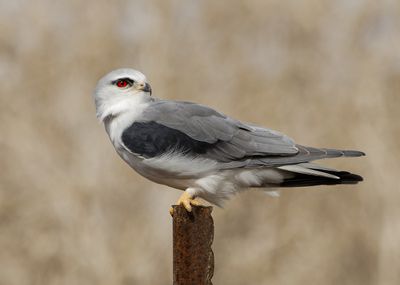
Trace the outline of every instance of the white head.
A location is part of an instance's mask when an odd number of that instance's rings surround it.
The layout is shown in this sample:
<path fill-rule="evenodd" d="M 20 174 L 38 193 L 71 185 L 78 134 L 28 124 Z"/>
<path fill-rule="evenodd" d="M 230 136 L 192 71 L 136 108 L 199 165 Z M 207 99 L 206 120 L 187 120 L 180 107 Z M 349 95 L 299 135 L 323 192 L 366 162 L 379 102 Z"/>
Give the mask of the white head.
<path fill-rule="evenodd" d="M 95 100 L 97 117 L 101 120 L 103 120 L 110 115 L 116 115 L 127 110 L 134 105 L 150 101 L 151 99 L 151 89 L 144 74 L 134 69 L 125 68 L 114 70 L 107 74 L 99 80 L 93 94 Z"/>

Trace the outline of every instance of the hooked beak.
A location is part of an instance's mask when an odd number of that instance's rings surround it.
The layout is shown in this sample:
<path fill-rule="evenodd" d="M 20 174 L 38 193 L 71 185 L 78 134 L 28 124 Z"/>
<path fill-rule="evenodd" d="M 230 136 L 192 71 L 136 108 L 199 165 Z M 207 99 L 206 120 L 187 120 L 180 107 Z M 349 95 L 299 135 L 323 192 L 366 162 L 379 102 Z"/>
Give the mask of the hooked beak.
<path fill-rule="evenodd" d="M 152 91 L 151 86 L 147 83 L 143 84 L 139 87 L 139 90 L 141 90 L 145 92 L 150 93 L 150 97 L 152 95 Z"/>

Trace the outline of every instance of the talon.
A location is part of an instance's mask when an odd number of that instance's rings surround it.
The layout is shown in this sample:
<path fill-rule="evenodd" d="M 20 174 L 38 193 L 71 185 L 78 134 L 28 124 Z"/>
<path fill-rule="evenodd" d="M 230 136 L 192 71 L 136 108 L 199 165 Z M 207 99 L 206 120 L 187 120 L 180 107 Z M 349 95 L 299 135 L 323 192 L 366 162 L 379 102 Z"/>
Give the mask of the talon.
<path fill-rule="evenodd" d="M 191 205 L 196 206 L 206 206 L 202 203 L 200 202 L 202 201 L 197 200 L 197 196 L 194 200 L 191 200 Z"/>
<path fill-rule="evenodd" d="M 186 200 L 181 201 L 181 203 L 189 213 L 190 212 L 192 211 L 191 202 L 193 200 L 188 199 Z"/>
<path fill-rule="evenodd" d="M 180 197 L 176 203 L 178 205 L 183 205 L 188 212 L 191 212 L 192 210 L 192 205 L 195 206 L 205 206 L 199 201 L 194 199 L 197 199 L 185 191 Z M 174 213 L 174 209 L 171 207 L 169 210 L 171 216 L 173 216 Z"/>

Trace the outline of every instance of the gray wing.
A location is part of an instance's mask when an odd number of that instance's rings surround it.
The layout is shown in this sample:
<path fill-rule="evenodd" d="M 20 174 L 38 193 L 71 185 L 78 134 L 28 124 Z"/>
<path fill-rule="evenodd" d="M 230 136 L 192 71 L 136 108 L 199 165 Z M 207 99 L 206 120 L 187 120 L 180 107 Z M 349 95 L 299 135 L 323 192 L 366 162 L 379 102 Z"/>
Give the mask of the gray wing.
<path fill-rule="evenodd" d="M 165 101 L 161 100 L 153 103 L 145 110 L 142 116 L 142 120 L 146 122 L 154 122 L 169 128 L 177 130 L 185 134 L 194 140 L 214 145 L 208 149 L 205 156 L 221 162 L 227 162 L 241 160 L 252 157 L 279 156 L 292 156 L 298 153 L 298 149 L 293 140 L 281 133 L 268 129 L 242 123 L 226 116 L 208 107 L 201 105 L 187 102 Z"/>
<path fill-rule="evenodd" d="M 251 167 L 266 166 L 279 166 L 297 164 L 301 163 L 305 163 L 316 160 L 329 158 L 344 157 L 357 157 L 366 155 L 363 152 L 354 150 L 343 150 L 323 148 L 317 148 L 304 146 L 296 144 L 296 147 L 300 150 L 296 155 L 288 157 L 266 157 L 254 158 L 248 161 L 247 162 L 247 166 Z"/>
<path fill-rule="evenodd" d="M 288 136 L 273 130 L 241 122 L 228 117 L 206 106 L 188 102 L 165 101 L 160 100 L 152 103 L 144 112 L 142 118 L 143 122 L 152 122 L 168 128 L 168 132 L 163 130 L 164 134 L 168 133 L 169 141 L 183 148 L 193 148 L 197 150 L 194 154 L 213 159 L 224 164 L 223 168 L 247 167 L 278 166 L 302 163 L 320 159 L 344 156 L 361 156 L 365 154 L 357 151 L 315 148 L 298 145 Z M 154 141 L 162 142 L 159 134 L 155 136 Z M 167 150 L 166 146 L 157 148 L 163 151 Z M 182 133 L 187 137 L 183 139 Z M 178 132 L 170 132 L 174 129 Z"/>

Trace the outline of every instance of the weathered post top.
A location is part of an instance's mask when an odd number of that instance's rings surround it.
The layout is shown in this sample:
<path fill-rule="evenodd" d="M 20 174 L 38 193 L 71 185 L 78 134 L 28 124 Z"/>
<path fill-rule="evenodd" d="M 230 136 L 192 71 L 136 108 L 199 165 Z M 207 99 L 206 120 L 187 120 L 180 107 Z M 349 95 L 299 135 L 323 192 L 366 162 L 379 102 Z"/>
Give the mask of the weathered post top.
<path fill-rule="evenodd" d="M 214 230 L 213 220 L 211 215 L 212 207 L 192 206 L 192 212 L 188 212 L 183 206 L 173 206 L 174 211 L 173 218 L 173 285 L 212 285 L 211 279 L 214 271 L 214 255 L 211 247 L 213 242 Z"/>

